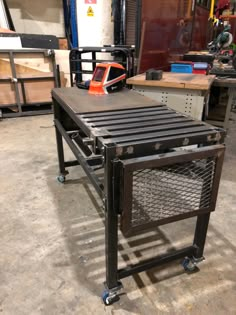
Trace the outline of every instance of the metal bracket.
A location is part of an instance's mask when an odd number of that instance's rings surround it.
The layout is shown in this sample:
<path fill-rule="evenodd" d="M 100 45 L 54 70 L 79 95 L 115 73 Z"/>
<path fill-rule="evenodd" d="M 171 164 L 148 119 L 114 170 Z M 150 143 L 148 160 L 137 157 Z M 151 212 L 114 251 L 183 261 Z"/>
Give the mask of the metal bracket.
<path fill-rule="evenodd" d="M 205 260 L 205 257 L 203 256 L 199 258 L 197 258 L 193 256 L 192 258 L 192 262 L 195 264 L 197 264 Z"/>

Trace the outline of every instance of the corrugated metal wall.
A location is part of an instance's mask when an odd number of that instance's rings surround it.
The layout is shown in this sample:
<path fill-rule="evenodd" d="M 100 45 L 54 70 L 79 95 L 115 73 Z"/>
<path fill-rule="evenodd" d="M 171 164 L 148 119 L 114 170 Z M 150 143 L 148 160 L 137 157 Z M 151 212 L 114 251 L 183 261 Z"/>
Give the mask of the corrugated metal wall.
<path fill-rule="evenodd" d="M 125 44 L 128 45 L 135 45 L 136 27 L 136 5 L 137 1 L 135 0 L 126 0 L 126 25 L 125 40 Z"/>

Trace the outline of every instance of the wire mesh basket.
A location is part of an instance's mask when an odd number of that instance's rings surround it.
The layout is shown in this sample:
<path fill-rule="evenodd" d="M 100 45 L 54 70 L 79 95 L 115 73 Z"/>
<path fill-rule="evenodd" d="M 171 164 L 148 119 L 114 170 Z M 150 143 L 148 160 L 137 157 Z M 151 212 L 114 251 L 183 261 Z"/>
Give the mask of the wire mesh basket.
<path fill-rule="evenodd" d="M 122 220 L 121 228 L 125 235 L 132 230 L 145 228 L 151 225 L 159 225 L 197 215 L 201 211 L 213 211 L 215 202 L 215 192 L 218 188 L 217 168 L 219 163 L 219 151 L 215 150 L 206 151 L 205 149 L 197 149 L 196 153 L 169 153 L 162 157 L 139 163 L 136 158 L 132 166 L 132 160 L 127 163 L 124 162 L 124 188 L 122 204 Z"/>

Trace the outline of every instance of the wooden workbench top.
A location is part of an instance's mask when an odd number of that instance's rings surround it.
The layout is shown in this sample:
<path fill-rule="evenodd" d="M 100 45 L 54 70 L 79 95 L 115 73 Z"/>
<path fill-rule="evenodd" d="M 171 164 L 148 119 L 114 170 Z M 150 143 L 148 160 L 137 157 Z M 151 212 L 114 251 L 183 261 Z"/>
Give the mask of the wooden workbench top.
<path fill-rule="evenodd" d="M 190 74 L 181 73 L 163 72 L 163 76 L 162 80 L 146 80 L 145 78 L 145 74 L 141 74 L 130 78 L 127 81 L 128 84 L 155 87 L 177 88 L 181 89 L 204 90 L 208 90 L 212 84 L 215 78 L 215 75 Z"/>

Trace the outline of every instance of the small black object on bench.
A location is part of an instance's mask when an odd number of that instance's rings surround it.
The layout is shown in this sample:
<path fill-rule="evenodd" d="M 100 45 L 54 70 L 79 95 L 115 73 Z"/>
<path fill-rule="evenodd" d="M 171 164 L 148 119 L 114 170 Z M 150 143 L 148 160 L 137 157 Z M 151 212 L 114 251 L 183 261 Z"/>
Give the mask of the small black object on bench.
<path fill-rule="evenodd" d="M 163 71 L 161 70 L 150 69 L 146 71 L 146 80 L 161 80 L 163 75 Z"/>

